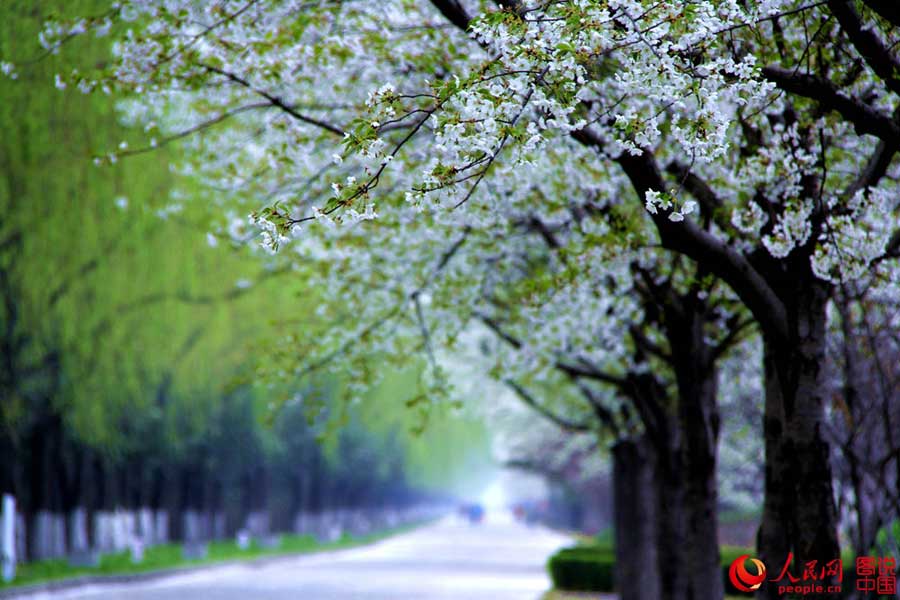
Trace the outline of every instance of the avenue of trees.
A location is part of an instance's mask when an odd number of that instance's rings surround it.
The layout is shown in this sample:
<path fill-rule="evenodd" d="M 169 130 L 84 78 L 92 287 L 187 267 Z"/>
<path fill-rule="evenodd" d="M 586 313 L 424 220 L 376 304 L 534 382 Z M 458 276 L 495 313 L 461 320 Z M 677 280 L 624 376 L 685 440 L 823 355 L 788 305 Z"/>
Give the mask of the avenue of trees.
<path fill-rule="evenodd" d="M 423 366 L 410 409 L 424 415 L 455 400 L 448 358 L 478 347 L 480 368 L 565 432 L 590 435 L 613 452 L 616 497 L 637 499 L 628 511 L 616 510 L 619 570 L 646 574 L 619 584 L 625 598 L 722 599 L 717 513 L 723 476 L 720 434 L 754 414 L 759 433 L 745 447 L 745 461 L 763 463 L 758 556 L 771 569 L 839 558 L 842 532 L 857 554 L 871 552 L 880 531 L 900 516 L 900 407 L 897 303 L 900 299 L 900 213 L 897 152 L 900 148 L 900 13 L 894 2 L 879 0 L 503 0 L 359 1 L 249 0 L 144 2 L 124 0 L 101 10 L 47 19 L 39 38 L 49 56 L 66 55 L 88 40 L 114 38 L 114 60 L 57 72 L 57 86 L 90 97 L 124 93 L 119 115 L 147 132 L 139 139 L 112 143 L 94 159 L 102 169 L 156 155 L 178 144 L 177 171 L 195 185 L 190 200 L 176 199 L 167 206 L 191 205 L 216 240 L 254 246 L 260 262 L 315 291 L 315 301 L 283 306 L 288 319 L 316 318 L 316 326 L 274 334 L 255 377 L 282 385 L 317 373 L 341 380 L 341 401 L 350 405 L 411 359 Z M 29 65 L 7 60 L 7 77 L 24 77 Z M 774 585 L 759 592 L 776 598 Z"/>
<path fill-rule="evenodd" d="M 104 551 L 122 548 L 136 534 L 146 543 L 221 537 L 250 526 L 255 536 L 277 531 L 296 531 L 331 537 L 335 531 L 396 525 L 402 510 L 447 492 L 486 455 L 484 433 L 479 424 L 449 413 L 432 415 L 428 430 L 417 439 L 408 433 L 424 425 L 405 408 L 416 387 L 417 363 L 397 371 L 390 385 L 369 389 L 366 405 L 338 407 L 341 379 L 323 374 L 271 386 L 257 382 L 257 351 L 285 330 L 314 328 L 316 319 L 292 320 L 286 316 L 300 306 L 314 307 L 314 293 L 283 266 L 260 261 L 226 239 L 206 234 L 207 209 L 195 203 L 173 207 L 173 198 L 190 196 L 191 184 L 169 171 L 174 155 L 165 150 L 102 170 L 92 164 L 92 155 L 130 136 L 142 139 L 142 131 L 122 127 L 116 106 L 122 97 L 58 93 L 53 74 L 86 61 L 108 61 L 112 53 L 108 39 L 85 43 L 77 57 L 45 57 L 0 85 L 0 122 L 5 132 L 0 141 L 0 493 L 15 496 L 20 514 L 20 561 L 53 557 L 92 547 Z M 104 2 L 22 2 L 0 6 L 0 57 L 39 57 L 38 31 L 51 10 L 102 11 Z M 365 524 L 343 513 L 368 510 Z"/>

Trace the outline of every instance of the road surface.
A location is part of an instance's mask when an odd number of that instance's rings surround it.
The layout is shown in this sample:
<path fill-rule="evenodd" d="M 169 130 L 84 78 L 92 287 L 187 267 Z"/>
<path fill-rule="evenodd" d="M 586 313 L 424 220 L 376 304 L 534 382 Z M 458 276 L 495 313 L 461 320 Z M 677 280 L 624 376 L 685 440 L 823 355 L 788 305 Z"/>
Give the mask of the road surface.
<path fill-rule="evenodd" d="M 489 520 L 475 527 L 451 517 L 434 524 L 363 548 L 281 559 L 256 565 L 228 565 L 141 583 L 114 585 L 96 585 L 60 592 L 31 595 L 30 599 L 105 600 L 535 600 L 551 586 L 545 570 L 546 559 L 556 549 L 569 541 L 565 537 L 540 527 L 531 528 L 505 520 Z"/>

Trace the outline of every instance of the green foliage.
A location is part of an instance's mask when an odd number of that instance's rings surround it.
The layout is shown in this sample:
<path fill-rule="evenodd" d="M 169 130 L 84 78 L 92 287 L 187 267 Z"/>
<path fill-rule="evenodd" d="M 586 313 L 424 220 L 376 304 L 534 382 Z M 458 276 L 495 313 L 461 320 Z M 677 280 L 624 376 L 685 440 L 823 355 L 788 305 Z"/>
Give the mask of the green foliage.
<path fill-rule="evenodd" d="M 608 527 L 603 529 L 593 536 L 593 544 L 597 546 L 613 548 L 615 531 L 612 527 Z"/>
<path fill-rule="evenodd" d="M 594 592 L 614 592 L 615 553 L 611 535 L 605 531 L 590 543 L 562 549 L 552 556 L 548 562 L 548 568 L 555 587 L 564 590 L 570 590 Z M 731 585 L 728 575 L 728 569 L 734 560 L 744 554 L 754 555 L 753 549 L 734 546 L 723 546 L 720 550 L 723 577 L 726 593 L 740 593 Z"/>
<path fill-rule="evenodd" d="M 900 519 L 896 519 L 886 524 L 877 532 L 874 550 L 873 554 L 881 556 L 896 556 L 900 555 Z"/>
<path fill-rule="evenodd" d="M 596 545 L 594 546 L 577 546 L 560 550 L 549 559 L 548 568 L 555 587 L 565 590 L 608 592 L 614 591 L 614 572 L 615 560 L 613 548 L 607 545 Z"/>
<path fill-rule="evenodd" d="M 120 98 L 53 89 L 54 74 L 70 72 L 76 63 L 105 60 L 109 40 L 88 38 L 77 42 L 77 59 L 67 54 L 47 56 L 22 69 L 17 80 L 0 81 L 0 123 L 6 133 L 0 141 L 0 170 L 7 185 L 0 187 L 0 240 L 20 239 L 0 256 L 7 273 L 4 292 L 16 306 L 16 315 L 0 315 L 27 344 L 20 357 L 19 369 L 33 379 L 2 394 L 20 399 L 20 418 L 39 409 L 60 411 L 75 434 L 89 444 L 116 451 L 127 451 L 131 433 L 145 426 L 134 421 L 157 409 L 166 439 L 179 440 L 186 429 L 200 427 L 206 408 L 193 397 L 198 389 L 211 390 L 249 359 L 243 348 L 252 334 L 264 333 L 273 310 L 294 300 L 290 288 L 278 294 L 273 286 L 262 284 L 252 293 L 236 293 L 236 281 L 268 279 L 255 258 L 226 249 L 208 248 L 204 233 L 209 207 L 186 200 L 173 212 L 171 193 L 178 186 L 183 194 L 190 194 L 190 183 L 175 179 L 169 171 L 170 153 L 165 150 L 134 156 L 107 167 L 94 167 L 91 157 L 123 142 L 135 144 L 141 134 L 119 124 L 115 107 Z M 0 56 L 22 60 L 43 55 L 36 38 L 48 8 L 29 2 L 11 2 L 0 7 Z M 95 14 L 108 6 L 104 1 L 56 3 L 75 14 Z M 49 356 L 60 361 L 56 368 L 34 369 L 51 363 Z"/>

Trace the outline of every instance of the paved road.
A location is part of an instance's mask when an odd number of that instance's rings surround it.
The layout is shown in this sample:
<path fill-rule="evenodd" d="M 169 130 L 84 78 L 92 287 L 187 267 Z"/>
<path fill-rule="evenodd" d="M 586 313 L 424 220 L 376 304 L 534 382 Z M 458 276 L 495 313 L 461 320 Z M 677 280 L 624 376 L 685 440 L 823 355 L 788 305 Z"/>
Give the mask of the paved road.
<path fill-rule="evenodd" d="M 261 565 L 231 565 L 139 584 L 91 587 L 30 597 L 81 600 L 536 600 L 551 586 L 544 569 L 546 558 L 568 539 L 543 528 L 532 528 L 502 520 L 472 526 L 449 517 L 436 524 L 362 548 L 278 560 Z"/>

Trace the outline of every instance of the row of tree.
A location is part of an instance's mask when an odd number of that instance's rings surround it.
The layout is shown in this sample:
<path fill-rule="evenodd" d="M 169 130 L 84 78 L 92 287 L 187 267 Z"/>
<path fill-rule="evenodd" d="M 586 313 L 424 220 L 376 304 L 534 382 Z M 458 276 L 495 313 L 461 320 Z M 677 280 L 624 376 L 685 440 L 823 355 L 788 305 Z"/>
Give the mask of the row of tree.
<path fill-rule="evenodd" d="M 307 533 L 326 539 L 345 531 L 358 534 L 400 523 L 405 511 L 423 502 L 441 499 L 409 479 L 405 449 L 395 436 L 386 440 L 361 427 L 357 419 L 341 430 L 331 448 L 324 448 L 299 405 L 285 410 L 274 429 L 261 426 L 252 395 L 242 388 L 221 398 L 212 414 L 203 417 L 203 427 L 172 444 L 165 441 L 160 422 L 140 417 L 127 424 L 135 441 L 126 448 L 94 448 L 75 437 L 60 414 L 45 417 L 19 439 L 22 445 L 3 455 L 4 491 L 15 495 L 21 512 L 20 555 L 23 560 L 53 558 L 92 548 L 103 551 L 123 550 L 138 537 L 144 544 L 230 537 L 243 528 L 260 537 L 275 532 Z"/>
<path fill-rule="evenodd" d="M 824 367 L 830 375 L 826 389 L 830 407 L 822 438 L 832 446 L 829 462 L 834 469 L 835 497 L 843 535 L 854 556 L 892 556 L 898 549 L 900 520 L 898 473 L 900 398 L 900 351 L 897 321 L 900 314 L 895 303 L 870 298 L 862 288 L 856 288 L 855 295 L 841 295 L 835 302 L 827 336 L 828 350 Z M 559 401 L 559 387 L 550 392 L 537 387 L 531 390 L 510 382 L 511 389 L 535 415 L 558 429 L 557 436 L 542 434 L 547 439 L 582 439 L 556 451 L 544 444 L 540 450 L 524 443 L 517 450 L 513 465 L 553 473 L 556 467 L 583 455 L 584 442 L 609 449 L 613 489 L 613 526 L 617 534 L 617 582 L 624 598 L 659 597 L 664 574 L 658 571 L 660 562 L 674 560 L 686 550 L 667 544 L 698 536 L 695 530 L 674 531 L 673 523 L 696 528 L 699 518 L 691 517 L 699 497 L 686 495 L 683 471 L 667 479 L 664 460 L 685 461 L 688 450 L 682 443 L 661 456 L 660 444 L 669 438 L 652 429 L 623 430 L 617 418 L 604 410 L 597 410 L 598 393 L 580 384 L 581 406 Z M 720 384 L 712 416 L 715 421 L 711 452 L 716 464 L 707 482 L 706 498 L 711 540 L 721 544 L 726 537 L 720 528 L 723 511 L 742 511 L 752 516 L 762 504 L 765 473 L 755 459 L 763 451 L 761 410 L 753 405 L 762 394 L 750 379 L 760 377 L 751 366 L 760 362 L 760 339 L 751 337 L 723 358 L 720 372 L 711 375 Z M 682 398 L 661 396 L 651 405 L 662 414 L 679 409 Z M 620 386 L 622 396 L 635 404 L 647 401 L 629 387 Z M 597 469 L 588 465 L 565 478 L 572 482 Z M 675 388 L 660 373 L 659 391 Z M 711 564 L 707 572 L 712 579 L 721 567 Z M 693 425 L 685 423 L 675 431 L 680 436 Z M 720 575 L 707 585 L 719 586 Z"/>

